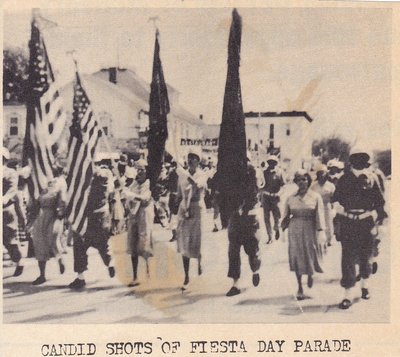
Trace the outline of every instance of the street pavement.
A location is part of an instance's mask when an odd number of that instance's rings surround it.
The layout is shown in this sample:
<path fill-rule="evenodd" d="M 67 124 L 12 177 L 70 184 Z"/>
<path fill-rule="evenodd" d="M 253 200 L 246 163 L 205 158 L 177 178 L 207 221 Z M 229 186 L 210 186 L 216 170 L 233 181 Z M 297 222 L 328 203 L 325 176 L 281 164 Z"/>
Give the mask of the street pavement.
<path fill-rule="evenodd" d="M 240 282 L 241 294 L 233 297 L 224 296 L 231 286 L 231 279 L 227 278 L 228 260 L 228 242 L 226 229 L 212 234 L 212 213 L 207 211 L 202 244 L 202 259 L 203 275 L 197 276 L 197 261 L 192 259 L 190 268 L 191 282 L 187 291 L 182 292 L 183 272 L 181 257 L 176 251 L 176 242 L 169 242 L 172 232 L 157 225 L 154 230 L 154 257 L 150 259 L 150 276 L 146 275 L 145 261 L 140 258 L 139 267 L 140 286 L 133 288 L 127 286 L 132 278 L 130 258 L 126 253 L 126 233 L 111 237 L 110 246 L 117 275 L 111 279 L 96 250 L 89 248 L 89 268 L 86 274 L 86 287 L 80 291 L 70 290 L 67 286 L 74 278 L 72 248 L 67 248 L 67 253 L 63 255 L 67 271 L 63 275 L 59 275 L 57 262 L 53 259 L 47 265 L 47 282 L 39 286 L 32 286 L 31 282 L 39 275 L 36 259 L 24 259 L 25 269 L 20 277 L 12 277 L 14 269 L 6 255 L 3 261 L 3 323 L 235 323 L 325 323 L 334 322 L 373 323 L 390 321 L 390 251 L 389 222 L 379 229 L 382 239 L 378 273 L 370 278 L 371 300 L 360 300 L 361 290 L 359 284 L 354 290 L 355 304 L 347 311 L 340 310 L 337 306 L 343 297 L 340 285 L 340 245 L 336 240 L 324 258 L 324 273 L 315 275 L 313 288 L 308 290 L 304 276 L 305 293 L 309 298 L 301 302 L 295 300 L 297 285 L 294 273 L 289 271 L 287 240 L 284 236 L 279 240 L 267 245 L 265 231 L 260 243 L 262 266 L 260 270 L 261 281 L 258 287 L 252 287 L 252 276 L 246 255 L 242 249 L 242 276 Z"/>

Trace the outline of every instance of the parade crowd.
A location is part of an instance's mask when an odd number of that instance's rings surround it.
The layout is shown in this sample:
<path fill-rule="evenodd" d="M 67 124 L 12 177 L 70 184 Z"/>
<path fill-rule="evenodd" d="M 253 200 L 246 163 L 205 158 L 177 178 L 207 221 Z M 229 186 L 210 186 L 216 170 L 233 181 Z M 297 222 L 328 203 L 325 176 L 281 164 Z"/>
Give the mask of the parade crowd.
<path fill-rule="evenodd" d="M 95 168 L 88 195 L 88 226 L 84 236 L 78 235 L 71 229 L 65 217 L 67 186 L 62 166 L 55 167 L 54 176 L 35 204 L 31 203 L 27 182 L 30 175 L 30 167 L 12 167 L 8 150 L 3 147 L 3 244 L 15 267 L 14 277 L 23 274 L 23 261 L 20 247 L 22 241 L 28 241 L 27 257 L 35 257 L 38 263 L 39 277 L 31 283 L 37 286 L 46 282 L 46 262 L 52 258 L 57 260 L 60 273 L 66 272 L 62 252 L 69 246 L 73 246 L 74 268 L 77 277 L 68 287 L 78 291 L 86 286 L 85 273 L 88 267 L 87 250 L 91 247 L 97 249 L 111 277 L 116 275 L 108 243 L 111 236 L 127 232 L 126 253 L 131 256 L 133 279 L 128 286 L 133 287 L 140 285 L 138 277 L 139 257 L 145 260 L 148 274 L 149 270 L 148 260 L 153 256 L 153 228 L 156 223 L 171 231 L 170 241 L 177 243 L 177 251 L 182 257 L 184 279 L 181 290 L 190 289 L 190 261 L 195 259 L 198 275 L 202 274 L 202 237 L 206 228 L 215 232 L 226 229 L 229 242 L 228 255 L 229 259 L 228 276 L 233 282 L 226 296 L 240 295 L 241 255 L 242 245 L 248 257 L 254 287 L 260 284 L 260 243 L 266 240 L 268 244 L 281 238 L 283 231 L 287 231 L 289 269 L 295 273 L 298 284 L 296 297 L 299 301 L 305 299 L 302 277 L 306 276 L 308 288 L 312 288 L 314 273 L 323 273 L 323 259 L 334 239 L 342 245 L 341 267 L 342 275 L 340 284 L 344 289 L 344 295 L 338 307 L 347 310 L 353 303 L 353 288 L 360 282 L 362 299 L 369 299 L 368 278 L 378 270 L 377 258 L 379 241 L 378 228 L 386 217 L 384 195 L 385 176 L 371 161 L 371 155 L 361 149 L 352 149 L 347 163 L 332 158 L 326 165 L 319 163 L 309 170 L 300 169 L 291 177 L 285 177 L 277 156 L 270 155 L 258 168 L 248 157 L 247 174 L 239 208 L 229 215 L 221 207 L 218 186 L 215 182 L 216 166 L 210 159 L 205 161 L 195 152 L 188 153 L 187 163 L 165 162 L 156 186 L 151 188 L 146 169 L 148 164 L 143 158 L 136 160 L 123 153 L 117 161 L 99 156 L 95 161 Z M 213 210 L 213 226 L 205 227 L 204 215 L 207 209 Z M 293 184 L 296 189 L 281 203 L 283 188 Z"/>

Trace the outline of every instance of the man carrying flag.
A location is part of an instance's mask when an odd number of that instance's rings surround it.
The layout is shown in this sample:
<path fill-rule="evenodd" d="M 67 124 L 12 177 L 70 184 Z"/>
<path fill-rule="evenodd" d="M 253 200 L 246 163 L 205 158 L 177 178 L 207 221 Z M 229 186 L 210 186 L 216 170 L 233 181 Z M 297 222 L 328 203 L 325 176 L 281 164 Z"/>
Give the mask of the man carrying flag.
<path fill-rule="evenodd" d="M 232 14 L 232 22 L 230 30 L 228 49 L 228 68 L 219 141 L 218 160 L 216 179 L 216 183 L 220 196 L 220 207 L 223 227 L 228 225 L 229 249 L 229 268 L 228 277 L 233 278 L 233 285 L 226 295 L 231 296 L 239 294 L 238 282 L 240 277 L 240 251 L 242 244 L 249 258 L 250 267 L 253 272 L 253 285 L 258 286 L 260 278 L 258 272 L 261 262 L 258 256 L 259 244 L 257 234 L 259 223 L 255 208 L 258 202 L 257 197 L 258 188 L 255 169 L 247 159 L 245 126 L 239 73 L 241 38 L 241 18 L 235 8 Z"/>
<path fill-rule="evenodd" d="M 66 210 L 66 214 L 74 240 L 73 250 L 74 254 L 74 270 L 77 274 L 77 278 L 68 286 L 73 289 L 81 289 L 86 285 L 84 274 L 88 264 L 87 249 L 92 246 L 98 250 L 104 263 L 108 268 L 110 277 L 114 277 L 115 273 L 114 267 L 110 265 L 111 258 L 108 252 L 108 242 L 111 225 L 111 216 L 109 204 L 109 197 L 114 187 L 107 168 L 103 168 L 100 164 L 94 169 L 93 165 L 97 144 L 101 134 L 100 126 L 95 118 L 88 98 L 82 86 L 78 73 L 76 73 L 76 80 L 74 85 L 73 118 L 70 129 L 71 135 L 69 143 L 69 151 L 67 168 L 68 204 Z"/>

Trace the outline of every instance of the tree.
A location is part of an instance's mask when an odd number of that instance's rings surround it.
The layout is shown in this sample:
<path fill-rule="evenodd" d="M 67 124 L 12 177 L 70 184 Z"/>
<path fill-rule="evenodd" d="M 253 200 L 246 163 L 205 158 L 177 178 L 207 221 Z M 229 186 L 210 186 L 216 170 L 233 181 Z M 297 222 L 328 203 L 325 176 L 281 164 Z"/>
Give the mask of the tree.
<path fill-rule="evenodd" d="M 380 170 L 385 174 L 385 176 L 391 175 L 391 151 L 390 149 L 388 150 L 378 151 L 374 153 L 375 161 L 378 165 Z"/>
<path fill-rule="evenodd" d="M 351 146 L 351 144 L 338 136 L 330 136 L 332 137 L 323 138 L 319 140 L 314 140 L 312 147 L 312 152 L 314 156 L 321 157 L 322 163 L 326 164 L 330 160 L 335 158 L 345 162 L 348 159 Z"/>
<path fill-rule="evenodd" d="M 28 72 L 28 66 L 29 64 L 27 54 L 20 48 L 8 48 L 3 50 L 3 104 L 12 103 L 25 103 L 25 95 L 27 86 Z"/>

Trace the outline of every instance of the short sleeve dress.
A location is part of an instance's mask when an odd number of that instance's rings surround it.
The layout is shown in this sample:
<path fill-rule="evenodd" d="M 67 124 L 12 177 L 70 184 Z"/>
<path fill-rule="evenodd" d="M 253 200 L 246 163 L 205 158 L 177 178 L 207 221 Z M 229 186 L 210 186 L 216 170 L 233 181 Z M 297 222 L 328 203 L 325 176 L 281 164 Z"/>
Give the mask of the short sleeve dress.
<path fill-rule="evenodd" d="M 290 221 L 288 229 L 289 255 L 289 260 L 290 270 L 303 275 L 311 275 L 315 272 L 323 272 L 321 261 L 323 249 L 322 244 L 318 242 L 317 231 L 325 228 L 324 211 L 321 195 L 309 189 L 303 198 L 297 193 L 288 197 L 285 206 L 285 212 L 284 217 L 290 216 Z"/>

